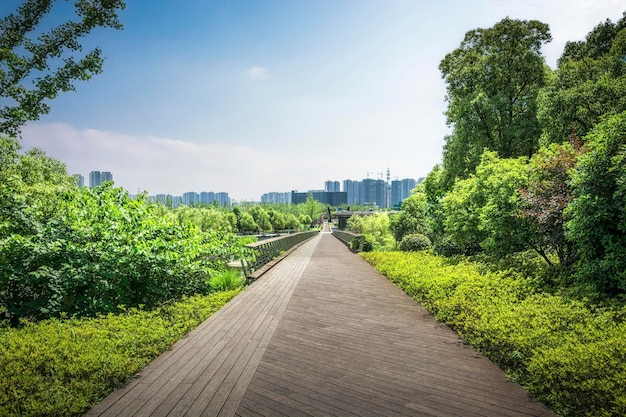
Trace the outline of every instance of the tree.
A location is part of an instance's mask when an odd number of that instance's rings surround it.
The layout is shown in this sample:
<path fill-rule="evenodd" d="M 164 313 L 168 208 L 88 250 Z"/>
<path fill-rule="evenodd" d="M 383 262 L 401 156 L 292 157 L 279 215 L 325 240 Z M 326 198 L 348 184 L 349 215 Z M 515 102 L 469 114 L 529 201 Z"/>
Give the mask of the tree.
<path fill-rule="evenodd" d="M 491 28 L 471 30 L 467 33 L 459 48 L 446 55 L 438 66 L 447 85 L 447 123 L 453 127 L 453 133 L 446 138 L 444 149 L 444 166 L 450 185 L 456 177 L 466 178 L 479 163 L 484 149 L 495 151 L 503 158 L 530 157 L 537 149 L 540 130 L 536 115 L 536 100 L 539 90 L 545 83 L 547 70 L 540 49 L 543 44 L 551 40 L 548 26 L 538 21 L 516 20 L 505 18 Z"/>
<path fill-rule="evenodd" d="M 308 229 L 312 226 L 312 222 L 313 222 L 312 218 L 307 214 L 300 214 L 298 218 L 298 220 L 300 224 L 303 228 Z"/>
<path fill-rule="evenodd" d="M 293 230 L 296 230 L 300 228 L 300 223 L 295 215 L 290 213 L 285 216 L 285 228 Z"/>
<path fill-rule="evenodd" d="M 401 242 L 406 235 L 413 234 L 419 234 L 426 235 L 430 232 L 428 214 L 428 204 L 426 194 L 422 191 L 423 187 L 420 185 L 417 192 L 412 193 L 408 198 L 402 201 L 400 213 L 391 215 L 390 218 L 390 227 L 396 242 Z"/>
<path fill-rule="evenodd" d="M 247 212 L 243 212 L 239 218 L 238 222 L 239 226 L 239 231 L 244 233 L 249 232 L 257 232 L 259 228 L 251 214 Z"/>
<path fill-rule="evenodd" d="M 465 179 L 457 181 L 454 187 L 443 199 L 444 223 L 446 231 L 451 237 L 454 243 L 466 253 L 475 253 L 482 249 L 498 257 L 525 249 L 527 245 L 529 229 L 525 221 L 519 215 L 521 200 L 520 188 L 527 186 L 528 176 L 527 159 L 523 157 L 512 159 L 499 158 L 495 152 L 486 151 L 482 156 L 480 165 L 476 168 L 476 173 Z"/>
<path fill-rule="evenodd" d="M 257 205 L 252 207 L 248 212 L 253 218 L 258 227 L 258 231 L 273 231 L 272 225 L 270 221 L 270 218 L 266 210 L 262 207 Z"/>
<path fill-rule="evenodd" d="M 318 218 L 323 213 L 324 209 L 323 204 L 318 201 L 314 199 L 312 193 L 308 193 L 305 202 L 301 204 L 302 208 L 302 212 L 313 220 Z"/>
<path fill-rule="evenodd" d="M 5 236 L 15 233 L 29 233 L 37 228 L 40 222 L 45 221 L 55 213 L 62 201 L 61 192 L 66 189 L 76 187 L 76 180 L 67 174 L 65 165 L 59 161 L 46 156 L 41 150 L 34 148 L 24 153 L 20 153 L 21 147 L 16 138 L 4 138 L 0 135 L 0 240 Z"/>
<path fill-rule="evenodd" d="M 430 231 L 429 237 L 431 241 L 436 242 L 445 235 L 442 202 L 443 198 L 448 190 L 452 188 L 452 184 L 449 185 L 445 183 L 446 179 L 446 174 L 444 168 L 440 165 L 436 165 L 421 183 L 420 188 L 426 196 L 428 207 L 428 223 Z"/>
<path fill-rule="evenodd" d="M 277 231 L 285 229 L 285 217 L 282 213 L 270 208 L 267 212 L 272 229 Z"/>
<path fill-rule="evenodd" d="M 573 199 L 565 212 L 569 217 L 566 226 L 569 238 L 577 243 L 580 257 L 577 274 L 582 281 L 593 285 L 606 296 L 626 293 L 626 111 L 610 117 L 598 125 L 586 138 L 589 151 L 581 156 L 573 174 Z"/>
<path fill-rule="evenodd" d="M 55 0 L 28 0 L 14 12 L 0 20 L 0 97 L 3 103 L 0 109 L 0 134 L 16 136 L 20 133 L 21 126 L 28 121 L 37 120 L 40 115 L 48 113 L 50 109 L 45 101 L 55 98 L 60 91 L 75 91 L 74 80 L 89 80 L 92 75 L 101 73 L 103 60 L 101 49 L 96 48 L 81 57 L 81 39 L 98 27 L 122 28 L 117 13 L 126 7 L 122 0 L 76 0 L 74 8 L 77 19 L 68 21 L 47 31 L 41 27 L 44 17 L 51 12 Z"/>
<path fill-rule="evenodd" d="M 370 241 L 373 245 L 373 249 L 378 250 L 388 250 L 394 248 L 394 239 L 391 233 L 389 217 L 387 213 L 380 212 L 365 216 L 355 215 L 351 216 L 348 220 L 347 225 L 348 230 L 361 234 L 366 235 L 366 240 Z"/>
<path fill-rule="evenodd" d="M 558 67 L 538 97 L 538 117 L 543 130 L 541 140 L 542 144 L 559 143 L 575 129 L 582 138 L 606 115 L 617 114 L 626 110 L 626 61 L 626 16 L 614 24 L 609 20 L 596 26 L 587 36 L 585 41 L 567 43 L 563 54 L 558 62 Z"/>
<path fill-rule="evenodd" d="M 575 242 L 566 238 L 564 225 L 566 220 L 565 211 L 573 197 L 570 172 L 577 162 L 579 157 L 585 150 L 581 145 L 577 135 L 571 134 L 569 143 L 561 145 L 553 144 L 548 147 L 543 147 L 534 155 L 530 162 L 530 182 L 528 187 L 520 190 L 523 202 L 520 215 L 529 222 L 533 231 L 528 240 L 529 245 L 552 267 L 551 253 L 556 253 L 559 260 L 559 268 L 563 271 L 568 271 L 576 258 L 576 251 Z"/>

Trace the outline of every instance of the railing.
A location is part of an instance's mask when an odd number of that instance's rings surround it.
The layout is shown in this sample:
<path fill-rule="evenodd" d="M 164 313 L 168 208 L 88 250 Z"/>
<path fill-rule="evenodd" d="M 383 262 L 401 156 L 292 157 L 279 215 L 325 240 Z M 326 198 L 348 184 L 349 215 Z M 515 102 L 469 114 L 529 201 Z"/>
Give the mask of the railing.
<path fill-rule="evenodd" d="M 364 235 L 336 229 L 332 230 L 332 234 L 344 243 L 354 252 L 358 252 L 363 250 L 363 246 L 365 242 L 365 237 Z M 358 243 L 351 243 L 356 239 L 358 239 Z"/>
<path fill-rule="evenodd" d="M 318 234 L 318 230 L 296 233 L 263 240 L 246 245 L 246 248 L 250 249 L 253 253 L 253 259 L 248 261 L 241 260 L 243 271 L 248 281 L 258 278 L 259 272 L 273 260 L 283 253 L 291 249 L 297 245 L 305 241 Z"/>

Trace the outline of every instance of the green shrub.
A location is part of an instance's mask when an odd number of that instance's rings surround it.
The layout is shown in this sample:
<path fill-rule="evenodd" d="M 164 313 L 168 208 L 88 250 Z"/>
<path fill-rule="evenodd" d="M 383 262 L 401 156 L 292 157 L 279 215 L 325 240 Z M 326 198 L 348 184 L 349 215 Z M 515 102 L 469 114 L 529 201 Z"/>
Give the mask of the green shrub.
<path fill-rule="evenodd" d="M 447 257 L 462 255 L 464 252 L 463 248 L 457 245 L 454 241 L 449 235 L 445 235 L 435 241 L 433 248 L 436 254 Z"/>
<path fill-rule="evenodd" d="M 106 395 L 125 384 L 132 376 L 188 332 L 194 328 L 236 295 L 239 291 L 229 291 L 206 296 L 196 296 L 149 311 L 129 310 L 124 314 L 65 320 L 52 319 L 34 323 L 27 323 L 19 328 L 0 327 L 0 416 L 80 416 Z"/>
<path fill-rule="evenodd" d="M 410 234 L 403 237 L 400 246 L 400 250 L 405 251 L 419 251 L 428 249 L 432 246 L 430 239 L 426 236 L 422 234 Z"/>
<path fill-rule="evenodd" d="M 234 234 L 216 230 L 202 232 L 190 222 L 180 225 L 161 217 L 145 199 L 131 200 L 123 189 L 111 187 L 110 183 L 94 189 L 76 188 L 65 191 L 55 213 L 43 217 L 27 211 L 24 215 L 31 226 L 20 233 L 0 234 L 0 292 L 3 296 L 0 305 L 0 315 L 6 311 L 15 324 L 21 318 L 42 319 L 64 315 L 90 315 L 119 311 L 118 306 L 154 306 L 165 300 L 198 293 L 208 293 L 210 289 L 207 284 L 209 274 L 225 268 L 222 258 L 227 255 L 242 253 L 243 245 Z"/>
<path fill-rule="evenodd" d="M 626 416 L 626 323 L 622 320 L 626 315 L 626 309 L 594 312 L 581 302 L 569 300 L 561 296 L 537 293 L 535 279 L 528 279 L 516 273 L 483 271 L 480 265 L 464 261 L 453 263 L 446 259 L 423 252 L 374 252 L 361 255 L 369 262 L 412 297 L 420 302 L 440 320 L 450 325 L 464 338 L 502 368 L 509 376 L 522 384 L 536 397 L 562 416 Z"/>

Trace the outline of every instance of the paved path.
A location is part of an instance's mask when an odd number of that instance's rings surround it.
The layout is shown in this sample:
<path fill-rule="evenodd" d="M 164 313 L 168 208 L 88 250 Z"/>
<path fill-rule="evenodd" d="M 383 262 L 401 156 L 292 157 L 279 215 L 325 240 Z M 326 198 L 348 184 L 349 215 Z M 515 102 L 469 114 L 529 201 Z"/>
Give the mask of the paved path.
<path fill-rule="evenodd" d="M 116 391 L 88 412 L 88 416 L 425 416 L 555 416 L 545 406 L 532 400 L 520 386 L 508 380 L 502 371 L 463 342 L 454 332 L 437 322 L 422 308 L 329 233 L 322 233 L 301 246 L 168 351 L 148 366 L 124 388 Z"/>

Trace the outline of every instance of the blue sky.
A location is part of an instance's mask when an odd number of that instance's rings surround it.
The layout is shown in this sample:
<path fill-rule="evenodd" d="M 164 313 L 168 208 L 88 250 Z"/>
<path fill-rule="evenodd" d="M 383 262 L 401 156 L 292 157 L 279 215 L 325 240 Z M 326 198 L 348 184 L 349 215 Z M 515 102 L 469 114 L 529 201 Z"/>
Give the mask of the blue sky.
<path fill-rule="evenodd" d="M 445 87 L 437 67 L 444 55 L 458 47 L 466 31 L 479 27 L 489 27 L 503 18 L 538 19 L 550 25 L 553 40 L 543 51 L 552 69 L 567 40 L 581 40 L 597 24 L 605 19 L 618 20 L 626 8 L 621 0 L 541 0 L 517 1 L 499 0 L 437 1 L 365 0 L 217 1 L 129 0 L 120 17 L 125 26 L 122 31 L 97 30 L 84 43 L 100 46 L 106 56 L 103 73 L 86 82 L 77 82 L 77 91 L 63 94 L 51 103 L 52 112 L 22 129 L 23 147 L 37 146 L 66 163 L 70 173 L 88 174 L 91 170 L 112 171 L 116 184 L 134 192 L 182 194 L 187 191 L 226 191 L 236 200 L 259 200 L 263 192 L 322 189 L 326 180 L 375 178 L 389 168 L 393 178 L 417 178 L 426 175 L 440 160 L 445 133 Z M 2 0 L 1 16 L 21 2 Z M 62 3 L 54 17 L 62 20 L 64 12 Z"/>

